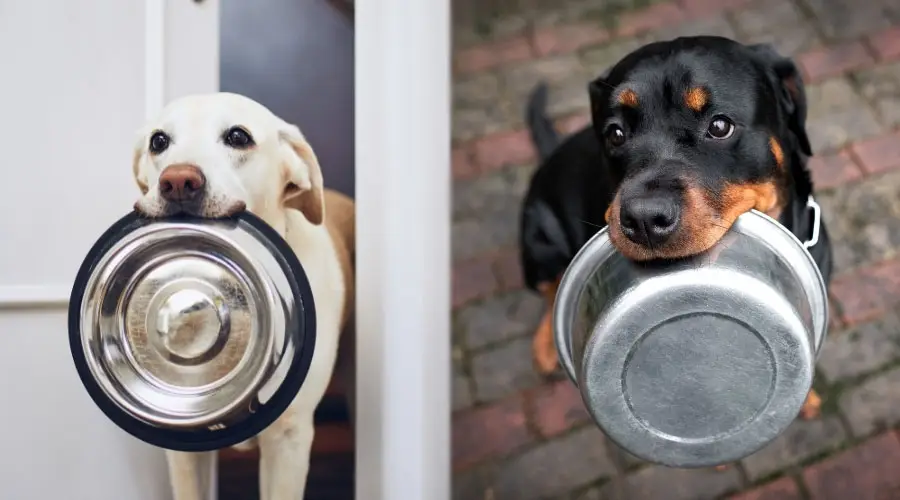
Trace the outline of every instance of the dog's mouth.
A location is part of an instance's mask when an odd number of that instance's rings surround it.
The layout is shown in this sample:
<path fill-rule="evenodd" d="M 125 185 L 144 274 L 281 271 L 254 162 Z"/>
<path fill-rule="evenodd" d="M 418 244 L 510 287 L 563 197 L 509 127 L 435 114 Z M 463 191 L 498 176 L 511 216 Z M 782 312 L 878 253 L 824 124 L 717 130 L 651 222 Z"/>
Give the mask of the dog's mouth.
<path fill-rule="evenodd" d="M 641 262 L 660 260 L 673 260 L 687 258 L 709 251 L 726 235 L 740 215 L 754 209 L 777 218 L 779 210 L 777 191 L 773 183 L 735 184 L 726 186 L 717 196 L 699 188 L 692 187 L 685 189 L 677 225 L 663 241 L 637 237 L 622 224 L 622 205 L 618 193 L 606 213 L 610 239 L 612 243 L 621 254 L 632 261 Z"/>
<path fill-rule="evenodd" d="M 162 218 L 182 216 L 187 216 L 208 219 L 219 219 L 232 217 L 246 210 L 246 203 L 238 200 L 226 203 L 206 201 L 197 203 L 193 202 L 180 203 L 174 202 L 166 202 L 149 205 L 138 199 L 134 206 L 134 210 L 142 216 L 150 218 Z"/>

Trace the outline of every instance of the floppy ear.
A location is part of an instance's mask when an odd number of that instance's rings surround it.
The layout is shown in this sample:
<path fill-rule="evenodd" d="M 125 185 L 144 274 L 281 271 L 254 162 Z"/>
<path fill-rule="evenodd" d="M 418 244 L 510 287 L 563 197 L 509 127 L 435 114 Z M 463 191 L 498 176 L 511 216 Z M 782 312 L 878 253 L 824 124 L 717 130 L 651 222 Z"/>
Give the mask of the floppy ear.
<path fill-rule="evenodd" d="M 797 137 L 801 150 L 808 156 L 814 155 L 805 129 L 807 110 L 807 104 L 805 90 L 801 75 L 796 65 L 791 59 L 782 56 L 769 44 L 756 44 L 748 47 L 772 70 L 777 80 L 779 93 L 778 99 L 782 102 L 789 117 L 788 125 L 790 130 Z"/>
<path fill-rule="evenodd" d="M 133 177 L 139 188 L 142 194 L 146 194 L 149 190 L 149 181 L 144 173 L 140 172 L 140 161 L 144 151 L 145 141 L 145 135 L 142 130 L 136 133 L 136 137 L 133 148 L 133 156 L 132 163 Z"/>
<path fill-rule="evenodd" d="M 323 176 L 316 155 L 298 127 L 285 123 L 279 133 L 279 138 L 288 144 L 292 153 L 286 160 L 284 166 L 285 174 L 285 184 L 282 201 L 286 207 L 298 210 L 314 225 L 318 225 L 322 223 L 324 216 Z"/>
<path fill-rule="evenodd" d="M 611 85 L 606 81 L 612 68 L 608 68 L 599 76 L 588 84 L 588 90 L 591 112 L 592 121 L 596 123 L 598 117 L 602 114 L 602 110 L 608 105 L 610 97 Z M 595 132 L 598 136 L 602 136 L 602 131 L 595 128 Z M 600 138 L 602 143 L 602 137 Z"/>

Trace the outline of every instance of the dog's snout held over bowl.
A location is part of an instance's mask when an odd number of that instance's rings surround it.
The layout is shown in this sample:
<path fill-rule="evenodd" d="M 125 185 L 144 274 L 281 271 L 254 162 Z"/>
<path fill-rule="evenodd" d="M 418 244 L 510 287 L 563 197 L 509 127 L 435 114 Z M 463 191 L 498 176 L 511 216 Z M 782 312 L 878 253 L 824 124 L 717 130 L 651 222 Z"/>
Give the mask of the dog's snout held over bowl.
<path fill-rule="evenodd" d="M 653 178 L 644 180 L 639 179 L 630 183 L 628 187 L 621 190 L 620 201 L 609 209 L 610 217 L 616 217 L 609 222 L 617 228 L 616 234 L 620 245 L 632 244 L 642 248 L 659 250 L 669 248 L 669 253 L 675 253 L 670 249 L 678 246 L 686 247 L 682 242 L 679 246 L 678 238 L 684 238 L 683 228 L 687 226 L 682 220 L 684 191 L 676 179 L 662 179 Z M 668 189 L 661 187 L 662 183 L 672 187 Z M 628 241 L 621 241 L 624 236 Z"/>
<path fill-rule="evenodd" d="M 161 172 L 159 180 L 159 186 L 160 196 L 168 202 L 177 203 L 188 203 L 201 200 L 205 193 L 206 181 L 201 169 L 195 165 L 185 164 L 178 164 L 168 166 Z"/>
<path fill-rule="evenodd" d="M 321 174 L 315 154 L 297 127 L 282 120 L 254 101 L 236 94 L 221 93 L 211 95 L 189 96 L 175 100 L 139 131 L 134 147 L 133 174 L 141 193 L 133 208 L 147 217 L 163 217 L 180 213 L 207 218 L 227 217 L 246 209 L 263 217 L 276 216 L 282 203 L 301 211 L 312 222 L 321 222 L 322 215 L 317 202 L 322 199 Z"/>

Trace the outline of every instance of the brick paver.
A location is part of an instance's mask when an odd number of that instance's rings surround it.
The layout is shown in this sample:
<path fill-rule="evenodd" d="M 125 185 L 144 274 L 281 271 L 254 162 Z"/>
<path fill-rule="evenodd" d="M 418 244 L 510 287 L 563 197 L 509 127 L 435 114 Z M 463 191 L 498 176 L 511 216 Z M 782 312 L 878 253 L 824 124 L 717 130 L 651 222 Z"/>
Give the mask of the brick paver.
<path fill-rule="evenodd" d="M 804 72 L 805 78 L 810 82 L 821 80 L 827 77 L 839 75 L 850 70 L 870 65 L 875 61 L 864 43 L 860 42 L 852 42 L 839 45 L 825 47 L 806 52 L 798 56 L 797 60 Z"/>
<path fill-rule="evenodd" d="M 884 128 L 881 124 L 874 109 L 862 105 L 862 97 L 849 79 L 843 76 L 835 76 L 807 86 L 807 96 L 809 104 L 807 131 L 815 153 L 824 154 L 840 149 L 855 141 L 877 136 L 882 133 Z"/>
<path fill-rule="evenodd" d="M 836 268 L 840 275 L 864 265 L 889 259 L 895 256 L 896 249 L 900 243 L 900 206 L 897 202 L 900 191 L 900 170 L 886 174 L 868 177 L 861 181 L 846 185 L 841 189 L 820 193 L 818 199 L 823 208 L 824 216 L 830 232 L 833 236 L 833 247 Z M 835 293 L 844 293 L 840 283 Z M 837 281 L 842 284 L 844 279 L 841 275 Z"/>
<path fill-rule="evenodd" d="M 887 260 L 873 264 L 836 276 L 832 281 L 831 294 L 840 305 L 840 309 L 843 315 L 842 321 L 846 326 L 877 318 L 896 306 L 900 300 L 900 260 Z"/>
<path fill-rule="evenodd" d="M 532 409 L 533 420 L 537 431 L 542 437 L 551 437 L 560 434 L 577 424 L 588 420 L 589 416 L 581 397 L 579 390 L 567 380 L 561 380 L 543 386 L 526 394 L 526 401 Z"/>
<path fill-rule="evenodd" d="M 479 9 L 499 8 L 481 22 L 457 22 L 454 59 L 453 200 L 454 415 L 453 420 L 454 498 L 462 500 L 503 499 L 680 499 L 731 498 L 743 500 L 846 499 L 900 499 L 900 442 L 893 430 L 900 425 L 900 18 L 900 3 L 890 0 L 533 0 L 518 2 L 471 2 Z M 679 470 L 644 463 L 607 441 L 592 424 L 576 387 L 561 375 L 542 381 L 531 368 L 530 336 L 544 309 L 540 297 L 522 289 L 517 247 L 519 206 L 537 159 L 523 121 L 525 99 L 539 79 L 550 83 L 550 112 L 562 133 L 570 133 L 589 123 L 587 81 L 645 42 L 692 34 L 715 34 L 753 43 L 769 43 L 795 59 L 807 80 L 808 130 L 816 153 L 809 164 L 834 244 L 835 274 L 832 284 L 832 328 L 819 360 L 816 385 L 824 401 L 820 419 L 796 422 L 770 445 L 725 470 Z"/>
<path fill-rule="evenodd" d="M 803 498 L 795 480 L 789 477 L 785 477 L 759 487 L 741 493 L 730 498 L 730 500 L 800 500 Z"/>
<path fill-rule="evenodd" d="M 840 406 L 848 421 L 852 431 L 856 436 L 865 437 L 877 431 L 892 427 L 900 422 L 900 406 L 896 403 L 900 394 L 900 368 L 896 368 L 889 371 L 870 377 L 859 385 L 846 390 L 840 397 Z"/>
<path fill-rule="evenodd" d="M 610 481 L 603 490 L 607 498 L 621 500 L 655 499 L 678 500 L 704 500 L 717 498 L 740 489 L 741 479 L 739 470 L 734 466 L 721 471 L 710 469 L 677 469 L 654 465 L 649 465 L 625 476 L 623 481 Z"/>
<path fill-rule="evenodd" d="M 891 364 L 900 357 L 900 323 L 895 313 L 891 313 L 874 321 L 854 326 L 846 330 L 832 334 L 823 348 L 819 358 L 818 369 L 830 382 L 842 382 L 854 379 Z"/>
<path fill-rule="evenodd" d="M 900 168 L 900 133 L 890 133 L 882 136 L 858 142 L 852 146 L 851 151 L 860 160 L 861 164 L 867 173 L 875 174 L 894 169 Z"/>
<path fill-rule="evenodd" d="M 746 458 L 742 461 L 748 478 L 752 483 L 813 457 L 838 448 L 846 439 L 846 434 L 839 419 L 835 416 L 827 416 L 820 419 L 809 421 L 797 420 L 780 436 L 762 450 Z"/>
<path fill-rule="evenodd" d="M 897 474 L 897 465 L 900 461 L 900 442 L 894 432 L 887 432 L 860 445 L 814 465 L 804 471 L 803 478 L 812 500 L 845 500 L 851 498 L 863 498 L 877 500 L 888 500 L 900 497 L 900 474 Z"/>
<path fill-rule="evenodd" d="M 494 486 L 496 497 L 523 500 L 534 500 L 558 496 L 614 474 L 615 468 L 606 451 L 605 439 L 595 426 L 587 426 L 554 440 L 542 443 L 510 460 L 498 475 Z"/>
<path fill-rule="evenodd" d="M 895 28 L 883 31 L 869 38 L 869 42 L 879 60 L 888 60 L 900 57 L 900 28 Z"/>
<path fill-rule="evenodd" d="M 811 158 L 808 165 L 812 173 L 813 180 L 818 190 L 821 191 L 829 190 L 856 181 L 862 177 L 862 171 L 849 152 L 843 151 L 836 154 L 815 156 Z"/>
<path fill-rule="evenodd" d="M 861 93 L 869 104 L 873 106 L 882 124 L 893 129 L 900 126 L 900 62 L 888 62 L 879 65 L 852 73 L 852 78 L 856 81 Z M 900 60 L 900 55 L 893 57 Z"/>

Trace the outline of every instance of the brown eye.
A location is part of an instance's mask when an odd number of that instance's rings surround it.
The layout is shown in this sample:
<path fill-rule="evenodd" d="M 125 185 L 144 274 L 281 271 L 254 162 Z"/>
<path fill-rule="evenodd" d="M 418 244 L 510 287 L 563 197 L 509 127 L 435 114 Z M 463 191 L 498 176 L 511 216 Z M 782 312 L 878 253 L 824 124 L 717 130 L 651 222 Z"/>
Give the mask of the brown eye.
<path fill-rule="evenodd" d="M 624 144 L 626 139 L 625 134 L 622 128 L 617 125 L 610 125 L 607 129 L 605 134 L 608 142 L 611 146 L 616 147 L 620 146 Z"/>
<path fill-rule="evenodd" d="M 159 154 L 165 151 L 169 147 L 170 143 L 170 139 L 168 135 L 163 132 L 155 132 L 150 139 L 149 146 L 149 150 L 151 154 Z"/>
<path fill-rule="evenodd" d="M 711 138 L 718 139 L 726 139 L 732 136 L 735 129 L 734 123 L 724 116 L 716 116 L 710 123 L 707 133 Z"/>
<path fill-rule="evenodd" d="M 240 127 L 231 127 L 223 136 L 223 141 L 226 145 L 235 149 L 246 149 L 251 147 L 255 144 L 249 133 Z"/>

